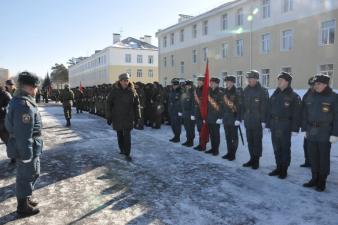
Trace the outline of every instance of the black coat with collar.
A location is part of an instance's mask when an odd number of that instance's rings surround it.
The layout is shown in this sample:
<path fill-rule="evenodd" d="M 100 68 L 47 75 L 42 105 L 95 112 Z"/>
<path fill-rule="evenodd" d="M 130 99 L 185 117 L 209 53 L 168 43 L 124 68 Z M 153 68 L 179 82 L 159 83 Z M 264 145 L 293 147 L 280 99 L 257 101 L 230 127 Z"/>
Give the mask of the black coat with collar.
<path fill-rule="evenodd" d="M 325 142 L 329 141 L 330 136 L 338 136 L 338 96 L 331 88 L 327 87 L 323 92 L 319 93 L 315 92 L 307 97 L 305 100 L 304 105 L 302 123 L 302 130 L 306 131 L 308 140 L 312 141 Z"/>
<path fill-rule="evenodd" d="M 108 96 L 106 103 L 106 119 L 112 121 L 112 125 L 114 130 L 120 131 L 124 129 L 129 129 L 131 130 L 134 126 L 134 122 L 141 118 L 140 109 L 140 105 L 139 98 L 133 84 L 129 82 L 129 86 L 125 89 L 122 88 L 119 82 L 116 82 L 113 86 L 111 91 Z"/>
<path fill-rule="evenodd" d="M 277 88 L 269 100 L 268 111 L 267 123 L 267 127 L 274 131 L 294 132 L 298 132 L 301 124 L 301 100 L 298 94 L 294 92 L 292 88 L 289 87 L 284 90 Z"/>

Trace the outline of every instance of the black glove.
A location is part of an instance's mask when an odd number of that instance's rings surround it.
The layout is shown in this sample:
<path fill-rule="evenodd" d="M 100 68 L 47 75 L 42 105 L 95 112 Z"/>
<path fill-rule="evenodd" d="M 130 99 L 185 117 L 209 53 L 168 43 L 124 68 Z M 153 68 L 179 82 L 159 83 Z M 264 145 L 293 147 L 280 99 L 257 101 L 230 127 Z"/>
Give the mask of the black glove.
<path fill-rule="evenodd" d="M 107 119 L 107 123 L 109 126 L 113 124 L 112 123 L 111 119 Z"/>

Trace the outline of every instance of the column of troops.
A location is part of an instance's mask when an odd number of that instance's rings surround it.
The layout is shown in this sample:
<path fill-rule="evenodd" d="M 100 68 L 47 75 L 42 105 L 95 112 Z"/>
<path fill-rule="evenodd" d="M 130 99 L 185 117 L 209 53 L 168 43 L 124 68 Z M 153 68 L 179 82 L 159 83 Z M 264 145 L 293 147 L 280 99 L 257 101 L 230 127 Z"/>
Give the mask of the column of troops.
<path fill-rule="evenodd" d="M 174 143 L 181 143 L 181 130 L 183 125 L 186 135 L 186 139 L 182 145 L 215 156 L 219 155 L 219 148 L 221 140 L 220 133 L 220 126 L 224 128 L 227 153 L 222 158 L 231 161 L 235 160 L 240 138 L 241 142 L 244 143 L 241 127 L 245 128 L 246 137 L 249 155 L 249 160 L 242 166 L 258 170 L 263 150 L 263 134 L 264 130 L 271 135 L 271 139 L 275 157 L 276 167 L 268 176 L 276 176 L 281 179 L 286 179 L 291 160 L 291 144 L 292 136 L 298 136 L 300 132 L 304 137 L 304 147 L 305 163 L 300 167 L 310 167 L 312 172 L 312 178 L 302 186 L 307 187 L 313 187 L 318 191 L 324 191 L 326 187 L 326 180 L 330 172 L 330 155 L 331 145 L 338 141 L 338 95 L 329 87 L 330 77 L 322 74 L 315 75 L 308 82 L 309 88 L 302 99 L 292 88 L 292 75 L 283 71 L 277 75 L 278 87 L 270 97 L 266 88 L 261 85 L 259 81 L 260 75 L 258 71 L 252 70 L 247 72 L 247 85 L 244 89 L 235 87 L 236 77 L 231 75 L 224 77 L 225 87 L 220 87 L 220 78 L 211 77 L 208 94 L 207 117 L 202 119 L 201 112 L 202 92 L 204 84 L 204 76 L 198 77 L 197 87 L 192 81 L 179 78 L 172 79 L 171 84 L 165 87 L 156 82 L 145 84 L 138 82 L 134 84 L 135 89 L 139 98 L 141 117 L 136 119 L 134 128 L 141 130 L 146 126 L 159 130 L 162 124 L 170 125 L 174 136 L 169 140 Z M 77 113 L 87 112 L 105 117 L 105 105 L 109 94 L 113 87 L 110 83 L 91 87 L 87 87 L 81 91 L 79 87 L 73 89 L 75 106 Z M 194 147 L 195 129 L 200 133 L 203 124 L 207 124 L 211 148 L 207 149 L 199 137 L 199 144 Z"/>

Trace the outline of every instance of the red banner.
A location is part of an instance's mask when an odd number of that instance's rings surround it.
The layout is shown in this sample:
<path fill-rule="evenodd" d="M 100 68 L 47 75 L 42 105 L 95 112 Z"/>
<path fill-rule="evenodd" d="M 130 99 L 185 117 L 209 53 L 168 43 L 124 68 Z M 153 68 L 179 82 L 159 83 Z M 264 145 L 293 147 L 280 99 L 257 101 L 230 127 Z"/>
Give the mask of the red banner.
<path fill-rule="evenodd" d="M 206 150 L 206 144 L 207 144 L 209 140 L 209 136 L 208 127 L 206 123 L 207 115 L 208 100 L 209 82 L 209 63 L 207 59 L 204 83 L 202 93 L 202 100 L 200 105 L 200 109 L 201 115 L 203 122 L 201 131 L 200 135 L 201 135 L 200 139 L 201 141 L 201 145 L 202 149 Z"/>
<path fill-rule="evenodd" d="M 82 82 L 80 82 L 80 87 L 79 88 L 81 93 L 83 93 L 84 89 L 83 85 L 82 87 Z"/>

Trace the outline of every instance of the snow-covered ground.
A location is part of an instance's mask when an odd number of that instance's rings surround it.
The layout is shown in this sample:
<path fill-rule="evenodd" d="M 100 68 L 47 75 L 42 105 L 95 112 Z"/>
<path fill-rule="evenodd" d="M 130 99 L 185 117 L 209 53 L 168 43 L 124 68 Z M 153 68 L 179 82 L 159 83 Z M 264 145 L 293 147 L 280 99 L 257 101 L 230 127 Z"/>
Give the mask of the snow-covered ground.
<path fill-rule="evenodd" d="M 302 184 L 310 179 L 310 170 L 298 166 L 304 162 L 302 145 L 303 141 L 302 135 L 292 138 L 292 162 L 286 181 L 266 175 L 275 167 L 273 151 L 269 134 L 265 132 L 263 156 L 261 160 L 261 168 L 257 171 L 241 167 L 249 158 L 247 147 L 240 144 L 236 161 L 230 162 L 220 158 L 226 152 L 224 133 L 222 128 L 221 156 L 216 157 L 207 155 L 168 141 L 172 136 L 170 127 L 164 125 L 161 130 L 147 129 L 143 131 L 132 131 L 132 153 L 134 161 L 128 164 L 118 152 L 116 135 L 103 119 L 89 114 L 74 114 L 71 129 L 64 127 L 63 112 L 61 106 L 40 106 L 44 124 L 43 136 L 45 140 L 45 150 L 42 157 L 41 176 L 36 187 L 35 198 L 40 201 L 41 213 L 33 217 L 16 220 L 16 202 L 14 190 L 15 178 L 15 170 L 8 167 L 4 144 L 0 145 L 0 224 L 87 224 L 167 224 L 180 225 L 253 224 L 281 225 L 290 224 L 338 224 L 338 145 L 332 146 L 332 172 L 328 179 L 327 190 L 323 193 L 303 188 Z M 185 140 L 183 131 L 181 138 L 182 142 Z"/>

